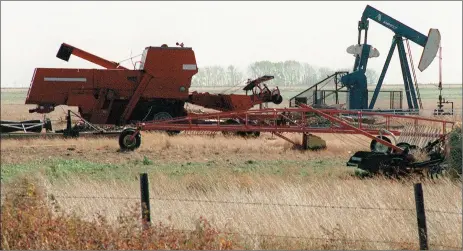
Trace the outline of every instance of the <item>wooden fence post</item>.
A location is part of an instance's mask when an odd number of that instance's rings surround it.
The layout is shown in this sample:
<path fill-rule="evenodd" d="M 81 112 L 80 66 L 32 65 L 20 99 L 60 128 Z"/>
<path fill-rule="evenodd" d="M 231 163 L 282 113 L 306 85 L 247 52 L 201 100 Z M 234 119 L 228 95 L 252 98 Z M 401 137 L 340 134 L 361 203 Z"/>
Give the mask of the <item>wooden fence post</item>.
<path fill-rule="evenodd" d="M 140 183 L 141 197 L 142 223 L 145 230 L 149 226 L 151 221 L 150 214 L 149 190 L 148 176 L 147 173 L 141 173 L 140 176 Z"/>
<path fill-rule="evenodd" d="M 424 199 L 422 187 L 421 183 L 414 184 L 415 201 L 416 205 L 417 220 L 418 226 L 419 240 L 420 246 L 420 250 L 428 250 L 428 243 L 427 232 L 426 221 L 424 203 Z"/>

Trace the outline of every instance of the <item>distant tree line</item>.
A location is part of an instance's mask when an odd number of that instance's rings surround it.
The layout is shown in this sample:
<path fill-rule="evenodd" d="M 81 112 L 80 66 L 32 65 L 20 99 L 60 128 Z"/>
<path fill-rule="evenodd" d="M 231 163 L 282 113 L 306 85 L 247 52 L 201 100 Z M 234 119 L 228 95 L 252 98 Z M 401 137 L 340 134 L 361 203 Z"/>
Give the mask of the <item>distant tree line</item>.
<path fill-rule="evenodd" d="M 197 74 L 192 78 L 192 85 L 200 87 L 231 86 L 239 85 L 248 79 L 256 78 L 265 75 L 272 75 L 275 77 L 272 81 L 273 84 L 281 87 L 302 86 L 310 86 L 314 84 L 337 71 L 346 71 L 350 72 L 353 70 L 348 68 L 340 69 L 333 69 L 325 67 L 315 67 L 307 63 L 303 63 L 292 60 L 281 62 L 259 61 L 255 62 L 248 66 L 244 73 L 231 64 L 227 67 L 217 66 L 200 67 Z M 367 69 L 366 73 L 368 84 L 376 84 L 379 76 L 375 70 Z"/>

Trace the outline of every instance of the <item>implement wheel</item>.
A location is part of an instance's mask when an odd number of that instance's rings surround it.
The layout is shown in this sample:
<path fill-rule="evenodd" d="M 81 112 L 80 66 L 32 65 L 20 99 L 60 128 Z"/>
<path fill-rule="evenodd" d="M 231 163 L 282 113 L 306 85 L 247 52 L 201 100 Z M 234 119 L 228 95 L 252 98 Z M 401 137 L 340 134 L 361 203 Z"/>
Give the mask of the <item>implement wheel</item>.
<path fill-rule="evenodd" d="M 121 133 L 119 137 L 119 145 L 122 151 L 132 151 L 140 147 L 141 143 L 141 135 L 140 133 L 135 131 L 134 129 L 128 128 L 129 129 L 124 129 Z M 132 140 L 131 137 L 136 133 L 135 137 Z"/>
<path fill-rule="evenodd" d="M 392 148 L 387 146 L 380 143 L 374 139 L 373 139 L 370 144 L 370 150 L 373 152 L 386 153 L 390 153 L 392 152 Z M 377 136 L 376 138 L 382 139 L 383 140 L 389 143 L 391 143 L 391 140 L 385 136 Z"/>

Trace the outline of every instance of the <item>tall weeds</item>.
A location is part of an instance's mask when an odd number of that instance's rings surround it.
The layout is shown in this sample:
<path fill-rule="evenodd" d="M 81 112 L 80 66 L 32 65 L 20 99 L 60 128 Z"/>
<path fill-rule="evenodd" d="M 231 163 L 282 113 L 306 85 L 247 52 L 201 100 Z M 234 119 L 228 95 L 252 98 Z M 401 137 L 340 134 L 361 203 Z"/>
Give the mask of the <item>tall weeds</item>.
<path fill-rule="evenodd" d="M 64 214 L 56 210 L 52 210 L 46 199 L 42 189 L 30 180 L 22 178 L 16 185 L 16 189 L 7 195 L 1 207 L 1 250 L 24 250 L 28 249 L 37 250 L 66 250 L 70 249 L 77 250 L 123 250 L 130 249 L 137 250 L 172 249 L 217 250 L 239 248 L 232 237 L 221 233 L 217 230 L 204 218 L 198 219 L 196 230 L 187 232 L 177 230 L 160 222 L 147 229 L 142 229 L 139 223 L 139 213 L 135 207 L 126 214 L 119 217 L 117 226 L 109 224 L 105 217 L 100 215 L 93 221 L 85 221 L 72 214 Z"/>

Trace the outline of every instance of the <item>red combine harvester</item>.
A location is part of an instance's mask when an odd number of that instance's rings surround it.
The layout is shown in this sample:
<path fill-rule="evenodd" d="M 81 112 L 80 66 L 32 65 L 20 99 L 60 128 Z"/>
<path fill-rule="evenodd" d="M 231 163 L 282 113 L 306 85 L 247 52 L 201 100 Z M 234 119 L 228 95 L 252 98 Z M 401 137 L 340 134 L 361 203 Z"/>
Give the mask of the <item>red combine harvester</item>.
<path fill-rule="evenodd" d="M 25 104 L 35 104 L 38 106 L 29 112 L 46 113 L 53 111 L 55 107 L 60 105 L 77 106 L 80 114 L 89 123 L 101 125 L 123 125 L 141 121 L 147 121 L 165 119 L 186 116 L 187 112 L 184 108 L 185 102 L 221 111 L 241 111 L 250 109 L 255 105 L 268 102 L 281 103 L 282 99 L 278 87 L 271 91 L 263 82 L 274 78 L 271 76 L 265 76 L 249 82 L 245 89 L 246 95 L 225 95 L 193 92 L 189 93 L 192 78 L 198 71 L 194 52 L 192 48 L 182 47 L 169 47 L 165 44 L 159 47 L 145 47 L 138 69 L 130 70 L 118 64 L 94 55 L 63 42 L 57 54 L 58 58 L 67 61 L 74 55 L 106 68 L 107 69 L 67 69 L 37 68 L 34 73 L 31 85 L 26 100 Z M 252 91 L 252 95 L 247 95 L 248 91 Z"/>

